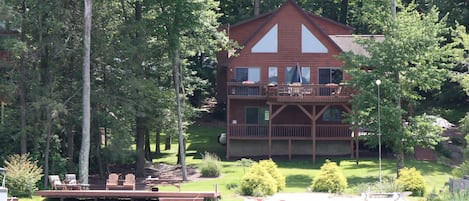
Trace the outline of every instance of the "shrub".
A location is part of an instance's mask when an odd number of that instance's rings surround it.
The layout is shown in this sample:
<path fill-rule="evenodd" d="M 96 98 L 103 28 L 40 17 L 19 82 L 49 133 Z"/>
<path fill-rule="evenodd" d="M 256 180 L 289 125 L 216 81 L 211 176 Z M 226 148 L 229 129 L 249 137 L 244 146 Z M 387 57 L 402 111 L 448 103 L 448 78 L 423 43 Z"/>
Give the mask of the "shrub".
<path fill-rule="evenodd" d="M 270 159 L 268 160 L 261 160 L 259 163 L 260 166 L 266 169 L 268 173 L 272 176 L 272 178 L 276 181 L 277 191 L 281 191 L 281 190 L 285 189 L 286 184 L 286 180 L 285 176 L 282 175 L 278 169 L 278 167 L 276 163 Z"/>
<path fill-rule="evenodd" d="M 380 192 L 389 193 L 398 192 L 402 191 L 400 187 L 397 183 L 395 179 L 392 177 L 384 177 L 383 176 L 382 181 L 381 185 L 379 181 L 365 183 L 361 183 L 353 187 L 353 192 L 359 194 L 363 192 Z"/>
<path fill-rule="evenodd" d="M 243 171 L 244 175 L 246 173 L 245 168 L 247 167 L 251 167 L 253 163 L 255 163 L 254 161 L 250 159 L 243 158 L 237 161 L 237 163 L 241 166 L 243 167 Z"/>
<path fill-rule="evenodd" d="M 200 168 L 201 170 L 201 175 L 205 177 L 216 177 L 220 176 L 221 170 L 222 168 L 219 157 L 215 154 L 209 153 L 210 152 L 205 152 L 202 163 Z"/>
<path fill-rule="evenodd" d="M 462 163 L 459 167 L 452 170 L 452 173 L 455 177 L 462 178 L 466 175 L 469 175 L 469 161 L 466 161 Z"/>
<path fill-rule="evenodd" d="M 448 189 L 443 190 L 445 191 L 442 190 L 438 192 L 437 193 L 434 189 L 428 196 L 427 194 L 427 201 L 465 201 L 469 200 L 469 192 L 465 191 L 455 192 L 449 192 Z"/>
<path fill-rule="evenodd" d="M 276 185 L 276 181 L 272 177 L 267 171 L 266 169 L 259 165 L 259 163 L 255 163 L 250 169 L 248 173 L 243 176 L 241 184 L 241 194 L 251 196 L 262 196 L 271 195 L 275 193 L 278 189 Z"/>
<path fill-rule="evenodd" d="M 313 180 L 311 188 L 315 191 L 322 192 L 329 192 L 334 193 L 343 192 L 347 187 L 347 181 L 345 177 L 340 170 L 337 164 L 328 160 L 326 160 L 326 162 L 321 166 L 320 171 L 316 177 Z"/>
<path fill-rule="evenodd" d="M 467 135 L 468 133 L 469 135 L 469 112 L 467 113 L 466 114 L 464 118 L 463 118 L 459 121 L 460 125 L 460 128 L 463 133 Z"/>
<path fill-rule="evenodd" d="M 229 190 L 237 189 L 238 187 L 238 183 L 232 182 L 227 184 L 226 183 L 226 188 Z"/>
<path fill-rule="evenodd" d="M 6 187 L 8 188 L 10 196 L 21 197 L 28 197 L 32 195 L 32 192 L 37 190 L 36 183 L 41 179 L 42 175 L 42 168 L 37 166 L 37 161 L 30 161 L 29 154 L 25 154 L 21 155 L 16 154 L 8 156 L 5 162 L 5 166 L 7 170 L 6 175 Z"/>
<path fill-rule="evenodd" d="M 413 167 L 411 168 L 404 168 L 400 170 L 400 176 L 397 180 L 398 184 L 402 186 L 403 190 L 407 191 L 411 191 L 413 196 L 422 196 L 425 192 L 425 182 L 423 177 L 420 172 L 421 171 L 415 170 L 417 169 Z"/>

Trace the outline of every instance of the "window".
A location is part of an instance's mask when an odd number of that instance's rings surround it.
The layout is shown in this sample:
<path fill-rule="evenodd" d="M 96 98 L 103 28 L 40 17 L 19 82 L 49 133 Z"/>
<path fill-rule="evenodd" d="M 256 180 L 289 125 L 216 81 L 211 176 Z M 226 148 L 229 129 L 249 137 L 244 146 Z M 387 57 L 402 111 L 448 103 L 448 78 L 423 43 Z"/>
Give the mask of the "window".
<path fill-rule="evenodd" d="M 259 107 L 246 107 L 246 124 L 267 124 L 269 119 L 269 112 L 267 108 Z"/>
<path fill-rule="evenodd" d="M 319 71 L 319 84 L 335 83 L 338 84 L 342 82 L 343 76 L 343 70 L 339 68 L 320 68 Z"/>
<path fill-rule="evenodd" d="M 302 53 L 328 53 L 328 49 L 303 23 L 301 26 L 302 30 L 301 39 L 302 44 L 301 49 L 302 47 Z"/>
<path fill-rule="evenodd" d="M 307 84 L 311 83 L 310 72 L 310 67 L 301 67 L 302 83 Z M 286 67 L 285 74 L 285 83 L 291 83 L 294 71 L 294 67 Z"/>
<path fill-rule="evenodd" d="M 333 122 L 337 122 L 341 121 L 341 115 L 342 111 L 341 108 L 340 108 L 336 106 L 331 106 L 323 113 L 322 118 L 323 121 Z"/>
<path fill-rule="evenodd" d="M 277 53 L 278 45 L 278 24 L 276 24 L 251 48 L 251 52 L 254 53 Z"/>
<path fill-rule="evenodd" d="M 310 67 L 301 67 L 302 81 L 302 83 L 308 84 L 311 83 L 310 72 Z"/>
<path fill-rule="evenodd" d="M 236 75 L 236 81 L 240 82 L 247 81 L 251 81 L 255 83 L 260 82 L 260 68 L 256 67 L 238 67 L 237 69 L 236 67 L 236 72 L 235 77 Z"/>
<path fill-rule="evenodd" d="M 268 73 L 268 77 L 269 81 L 268 79 L 269 84 L 277 84 L 277 82 L 278 72 L 277 67 L 269 67 Z"/>

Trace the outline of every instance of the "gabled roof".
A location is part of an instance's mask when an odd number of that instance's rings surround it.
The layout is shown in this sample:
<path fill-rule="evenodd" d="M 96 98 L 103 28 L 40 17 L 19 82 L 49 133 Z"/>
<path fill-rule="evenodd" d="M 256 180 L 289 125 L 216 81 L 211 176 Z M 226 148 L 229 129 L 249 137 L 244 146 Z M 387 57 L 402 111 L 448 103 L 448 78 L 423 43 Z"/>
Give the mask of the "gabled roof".
<path fill-rule="evenodd" d="M 293 7 L 297 9 L 299 13 L 303 15 L 306 20 L 327 40 L 338 49 L 341 50 L 341 48 L 328 36 L 330 35 L 351 34 L 354 30 L 353 28 L 334 21 L 330 19 L 308 12 L 304 10 L 293 0 L 286 0 L 284 4 L 277 9 L 273 11 L 257 16 L 230 26 L 228 26 L 228 33 L 244 26 L 255 26 L 251 33 L 247 33 L 242 36 L 236 36 L 239 38 L 234 38 L 241 46 L 245 46 L 249 43 L 263 30 L 264 30 L 269 22 L 288 5 L 293 5 Z M 331 30 L 325 29 L 325 27 L 320 25 L 326 23 L 329 25 L 332 25 L 341 30 L 338 32 L 334 32 Z M 229 58 L 224 65 L 230 62 L 233 58 Z M 243 31 L 250 31 L 250 29 L 243 29 Z M 256 24 L 256 26 L 250 24 Z M 238 52 L 241 50 L 237 50 L 237 54 Z"/>
<path fill-rule="evenodd" d="M 357 38 L 370 39 L 375 39 L 376 41 L 380 41 L 380 42 L 384 40 L 384 36 L 382 35 L 329 35 L 330 38 L 339 46 L 342 51 L 347 52 L 351 51 L 355 54 L 366 56 L 369 56 L 369 53 L 363 48 L 364 47 L 355 42 Z"/>
<path fill-rule="evenodd" d="M 261 24 L 258 28 L 251 33 L 248 38 L 238 39 L 239 45 L 245 45 L 262 30 L 265 26 L 267 24 L 288 4 L 292 4 L 299 12 L 303 14 L 308 21 L 325 35 L 338 34 L 351 34 L 354 30 L 354 28 L 337 22 L 328 18 L 323 17 L 310 12 L 304 10 L 293 0 L 286 0 L 284 4 L 275 10 L 240 22 L 233 25 L 229 25 L 229 29 L 235 29 L 239 27 L 250 23 L 254 23 Z M 325 22 L 343 30 L 339 33 L 335 33 L 328 30 L 324 29 L 324 27 L 320 25 L 320 22 Z"/>

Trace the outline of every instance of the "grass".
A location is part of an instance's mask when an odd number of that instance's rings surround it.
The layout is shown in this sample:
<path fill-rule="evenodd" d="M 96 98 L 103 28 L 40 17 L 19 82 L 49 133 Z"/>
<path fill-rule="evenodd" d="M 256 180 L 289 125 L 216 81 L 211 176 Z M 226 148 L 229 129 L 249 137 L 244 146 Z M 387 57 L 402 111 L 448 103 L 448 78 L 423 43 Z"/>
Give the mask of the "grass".
<path fill-rule="evenodd" d="M 193 126 L 189 128 L 189 135 L 186 162 L 188 166 L 198 166 L 201 162 L 203 152 L 207 152 L 216 153 L 222 160 L 223 169 L 221 177 L 212 179 L 184 183 L 182 189 L 187 191 L 208 190 L 212 190 L 216 184 L 223 195 L 223 200 L 230 201 L 240 201 L 244 199 L 228 186 L 239 185 L 244 174 L 244 169 L 239 161 L 231 160 L 224 160 L 225 153 L 225 147 L 221 145 L 217 142 L 217 135 L 226 131 L 222 128 L 212 127 Z M 306 192 L 312 181 L 314 176 L 319 172 L 320 167 L 326 158 L 318 158 L 315 165 L 309 157 L 304 159 L 286 160 L 274 160 L 277 164 L 281 173 L 286 177 L 286 188 L 283 192 Z M 337 162 L 348 181 L 349 186 L 345 193 L 348 194 L 356 194 L 360 192 L 357 188 L 359 184 L 378 181 L 379 169 L 378 159 L 377 158 L 361 158 L 357 166 L 355 159 L 345 158 L 331 158 L 331 160 Z M 415 167 L 420 170 L 425 178 L 426 182 L 427 191 L 430 192 L 434 189 L 442 189 L 450 177 L 451 168 L 445 165 L 432 162 L 410 160 L 406 160 L 406 167 Z M 395 177 L 395 160 L 391 158 L 384 158 L 382 161 L 382 173 L 383 177 Z M 165 157 L 155 159 L 153 162 L 176 163 L 177 144 L 175 144 L 171 150 L 165 151 Z M 162 190 L 174 190 L 174 188 L 168 187 L 163 187 Z"/>
<path fill-rule="evenodd" d="M 231 160 L 225 160 L 226 151 L 226 147 L 221 145 L 217 142 L 217 138 L 220 133 L 226 132 L 224 128 L 217 127 L 195 126 L 191 126 L 188 131 L 189 135 L 187 145 L 187 151 L 186 164 L 189 166 L 198 166 L 202 161 L 202 155 L 206 152 L 216 153 L 222 160 L 221 162 L 223 167 L 221 176 L 217 178 L 207 179 L 185 183 L 180 187 L 185 191 L 199 191 L 214 190 L 216 185 L 221 192 L 224 201 L 241 201 L 245 199 L 241 196 L 230 186 L 239 186 L 244 173 L 249 168 L 244 168 L 239 161 Z M 326 158 L 317 158 L 317 163 L 313 164 L 310 157 L 302 159 L 286 160 L 274 160 L 277 164 L 281 173 L 286 177 L 286 188 L 283 192 L 306 192 L 312 181 L 314 176 L 319 172 L 320 167 Z M 334 158 L 330 160 L 337 162 L 348 181 L 349 186 L 345 193 L 348 194 L 355 194 L 359 193 L 357 188 L 359 184 L 369 182 L 374 182 L 378 181 L 379 170 L 377 158 L 361 158 L 358 165 L 351 158 Z M 444 183 L 447 182 L 450 176 L 451 168 L 445 165 L 431 162 L 407 160 L 406 167 L 415 167 L 421 171 L 426 181 L 427 192 L 431 192 L 434 189 L 438 190 L 444 187 Z M 177 160 L 177 142 L 175 141 L 170 150 L 164 151 L 160 157 L 153 160 L 153 162 L 157 162 L 175 164 Z M 384 158 L 382 161 L 382 172 L 383 176 L 395 177 L 395 160 Z M 177 189 L 171 186 L 162 186 L 160 190 L 167 191 L 176 191 Z M 20 199 L 23 201 L 40 201 L 40 197 L 34 196 L 33 199 Z M 419 200 L 419 197 L 410 199 L 411 201 Z"/>

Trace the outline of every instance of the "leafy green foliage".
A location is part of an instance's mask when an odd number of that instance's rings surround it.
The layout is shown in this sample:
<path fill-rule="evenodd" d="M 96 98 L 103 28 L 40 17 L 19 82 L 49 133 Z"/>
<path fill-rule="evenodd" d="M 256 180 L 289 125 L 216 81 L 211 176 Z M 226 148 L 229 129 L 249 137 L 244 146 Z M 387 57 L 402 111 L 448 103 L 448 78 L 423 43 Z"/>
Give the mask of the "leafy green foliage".
<path fill-rule="evenodd" d="M 463 133 L 467 135 L 469 135 L 469 112 L 468 112 L 463 119 L 461 119 L 459 123 L 460 123 L 460 128 Z M 466 141 L 469 145 L 469 140 L 467 139 L 466 140 Z"/>
<path fill-rule="evenodd" d="M 469 192 L 465 191 L 457 192 L 449 192 L 447 188 L 445 191 L 441 192 L 435 192 L 435 190 L 434 190 L 427 196 L 425 197 L 427 198 L 426 201 L 465 201 L 469 200 Z"/>
<path fill-rule="evenodd" d="M 258 163 L 255 163 L 250 169 L 247 174 L 243 176 L 241 184 L 240 189 L 242 195 L 261 196 L 271 195 L 277 192 L 278 188 L 275 180 L 267 170 Z"/>
<path fill-rule="evenodd" d="M 42 174 L 42 168 L 37 165 L 37 161 L 31 161 L 29 154 L 25 154 L 21 155 L 16 154 L 8 156 L 5 162 L 7 171 L 6 176 L 6 186 L 8 189 L 10 195 L 18 197 L 27 197 L 31 196 L 34 191 L 38 189 L 36 185 L 43 175 Z"/>
<path fill-rule="evenodd" d="M 437 8 L 431 8 L 425 13 L 420 13 L 412 3 L 407 6 L 403 6 L 395 19 L 385 17 L 382 28 L 384 35 L 383 40 L 357 38 L 358 42 L 366 49 L 369 55 L 356 55 L 352 53 L 345 53 L 340 56 L 344 61 L 344 69 L 352 78 L 349 82 L 356 89 L 361 92 L 354 95 L 352 101 L 353 108 L 361 108 L 348 116 L 348 122 L 354 122 L 357 128 L 370 128 L 376 135 L 378 130 L 378 88 L 380 92 L 380 119 L 385 120 L 381 122 L 381 139 L 383 144 L 391 149 L 398 157 L 398 167 L 402 166 L 404 153 L 412 150 L 415 145 L 435 146 L 441 138 L 438 134 L 438 130 L 430 125 L 424 116 L 408 120 L 409 125 L 404 126 L 403 122 L 407 121 L 406 105 L 401 104 L 403 99 L 410 105 L 416 105 L 423 98 L 418 92 L 428 92 L 432 90 L 440 90 L 441 85 L 447 78 L 448 70 L 455 66 L 455 57 L 460 53 L 456 43 L 447 43 L 446 36 L 451 33 L 446 23 L 445 18 L 441 19 Z M 379 86 L 374 84 L 377 79 L 382 80 Z M 368 142 L 375 146 L 378 140 L 373 140 Z M 362 68 L 368 68 L 373 69 L 368 71 Z"/>
<path fill-rule="evenodd" d="M 361 183 L 352 188 L 356 189 L 353 191 L 357 194 L 359 194 L 363 192 L 382 192 L 386 193 L 401 192 L 402 190 L 401 185 L 400 187 L 394 178 L 395 177 L 383 177 L 381 183 L 378 181 L 366 183 Z"/>
<path fill-rule="evenodd" d="M 452 173 L 455 177 L 462 178 L 466 175 L 469 175 L 469 162 L 467 159 L 466 161 L 462 163 L 459 167 L 452 170 Z"/>
<path fill-rule="evenodd" d="M 207 177 L 218 177 L 221 173 L 222 166 L 219 158 L 216 154 L 208 153 L 210 152 L 205 152 L 205 154 L 203 156 L 203 160 L 201 165 L 200 168 L 202 176 Z"/>
<path fill-rule="evenodd" d="M 281 191 L 281 190 L 285 189 L 286 183 L 286 179 L 279 171 L 278 167 L 276 163 L 270 159 L 268 160 L 263 160 L 259 161 L 259 165 L 267 170 L 268 174 L 269 172 L 270 174 L 275 181 L 276 181 L 277 191 Z"/>
<path fill-rule="evenodd" d="M 236 162 L 238 163 L 238 164 L 243 167 L 243 173 L 246 173 L 245 169 L 247 168 L 245 167 L 251 167 L 253 163 L 254 164 L 256 162 L 251 159 L 246 158 L 242 158 Z"/>
<path fill-rule="evenodd" d="M 413 196 L 423 196 L 425 192 L 426 188 L 425 185 L 425 181 L 423 177 L 420 172 L 416 168 L 412 167 L 413 168 L 405 168 L 401 169 L 400 173 L 400 177 L 397 179 L 397 183 L 402 186 L 403 190 L 407 191 L 411 191 Z"/>
<path fill-rule="evenodd" d="M 311 187 L 313 191 L 324 192 L 329 192 L 334 193 L 343 192 L 347 187 L 347 180 L 340 170 L 338 166 L 335 162 L 331 162 L 330 160 L 326 160 L 324 164 L 321 166 L 320 171 L 316 176 L 313 181 Z"/>

